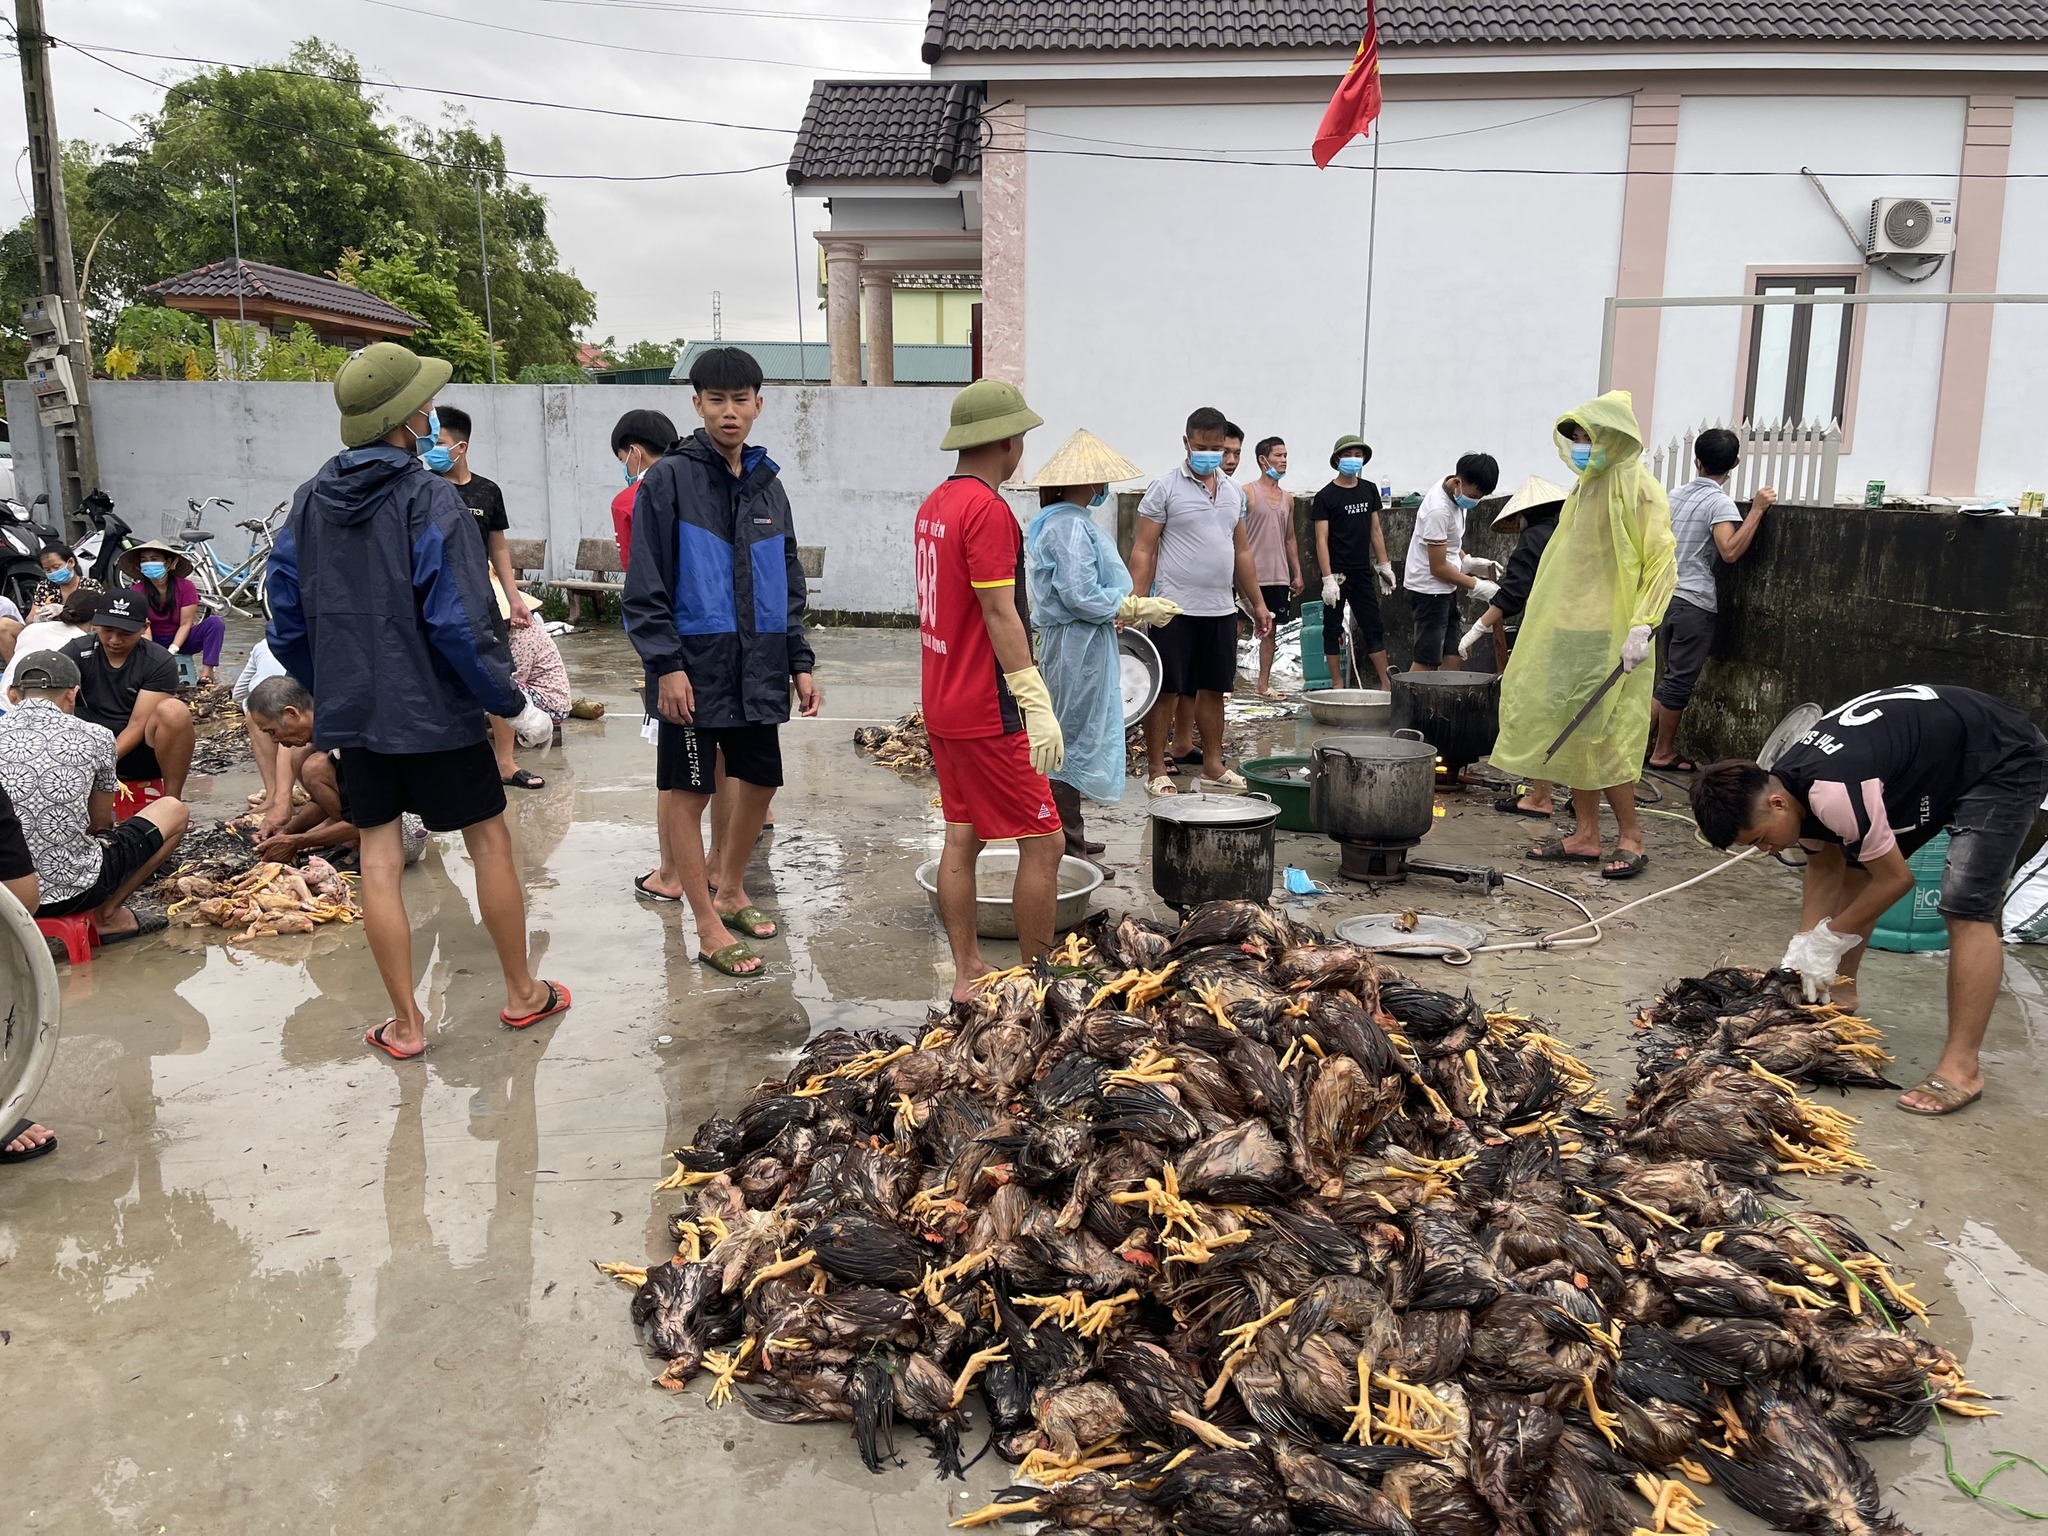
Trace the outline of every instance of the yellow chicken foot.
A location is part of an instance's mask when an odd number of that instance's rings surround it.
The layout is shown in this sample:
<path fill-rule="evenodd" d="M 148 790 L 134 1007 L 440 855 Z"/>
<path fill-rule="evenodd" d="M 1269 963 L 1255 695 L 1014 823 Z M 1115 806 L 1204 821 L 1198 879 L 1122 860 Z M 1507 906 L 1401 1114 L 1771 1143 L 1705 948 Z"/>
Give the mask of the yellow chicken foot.
<path fill-rule="evenodd" d="M 955 1381 L 950 1406 L 957 1407 L 964 1399 L 974 1379 L 987 1364 L 1007 1361 L 1009 1357 L 1005 1346 L 995 1346 L 977 1351 L 968 1358 Z"/>

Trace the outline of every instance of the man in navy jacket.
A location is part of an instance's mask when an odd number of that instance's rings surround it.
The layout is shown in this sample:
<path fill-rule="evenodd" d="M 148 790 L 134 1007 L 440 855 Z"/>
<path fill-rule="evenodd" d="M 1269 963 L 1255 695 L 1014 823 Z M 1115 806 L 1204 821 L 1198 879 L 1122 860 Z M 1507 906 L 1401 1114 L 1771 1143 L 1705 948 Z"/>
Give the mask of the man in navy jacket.
<path fill-rule="evenodd" d="M 788 501 L 772 459 L 746 439 L 761 414 L 763 373 L 754 357 L 738 348 L 713 348 L 696 359 L 690 375 L 702 428 L 675 444 L 643 474 L 636 499 L 623 607 L 627 631 L 650 676 L 648 708 L 660 717 L 657 766 L 659 808 L 676 868 L 636 879 L 636 890 L 647 899 L 690 902 L 704 962 L 731 976 L 757 975 L 763 963 L 745 941 L 773 938 L 779 929 L 746 896 L 744 872 L 783 776 L 777 727 L 789 719 L 792 686 L 805 716 L 815 716 L 822 702 L 802 621 L 806 594 Z M 716 871 L 704 868 L 701 816 L 715 789 L 720 756 L 731 800 Z"/>
<path fill-rule="evenodd" d="M 400 816 L 411 810 L 434 832 L 462 831 L 474 868 L 479 909 L 498 955 L 507 991 L 501 1022 L 521 1029 L 570 1007 L 568 989 L 530 974 L 523 894 L 503 813 L 506 801 L 487 734 L 486 715 L 516 716 L 525 706 L 494 624 L 481 536 L 455 489 L 418 462 L 439 432 L 432 397 L 451 375 L 451 366 L 392 343 L 378 343 L 351 354 L 333 384 L 344 449 L 299 490 L 268 565 L 269 643 L 276 660 L 319 701 L 313 746 L 333 753 L 341 796 L 360 833 L 365 928 L 395 1013 L 364 1039 L 398 1061 L 423 1054 L 425 1017 L 414 996 L 410 926 L 399 884 L 404 864 Z"/>

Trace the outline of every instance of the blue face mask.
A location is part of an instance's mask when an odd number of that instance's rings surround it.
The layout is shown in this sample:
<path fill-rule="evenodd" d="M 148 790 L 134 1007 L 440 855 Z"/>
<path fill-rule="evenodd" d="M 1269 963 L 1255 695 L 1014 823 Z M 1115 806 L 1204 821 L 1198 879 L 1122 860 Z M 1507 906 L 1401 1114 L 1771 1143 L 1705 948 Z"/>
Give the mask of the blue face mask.
<path fill-rule="evenodd" d="M 1361 472 L 1366 462 L 1363 458 L 1355 456 L 1341 457 L 1337 462 L 1337 469 L 1340 474 L 1356 478 Z"/>
<path fill-rule="evenodd" d="M 53 585 L 59 586 L 69 584 L 73 578 L 73 569 L 66 565 L 53 568 L 46 572 L 47 580 Z"/>
<path fill-rule="evenodd" d="M 640 475 L 622 461 L 622 470 L 625 483 L 629 485 L 636 483 Z"/>
<path fill-rule="evenodd" d="M 1570 458 L 1575 469 L 1583 473 L 1590 465 L 1593 451 L 1590 444 L 1575 444 L 1570 447 Z"/>
<path fill-rule="evenodd" d="M 1100 509 L 1108 500 L 1108 493 L 1106 489 L 1095 494 L 1087 505 L 1090 510 Z"/>
<path fill-rule="evenodd" d="M 1470 510 L 1478 504 L 1478 498 L 1468 496 L 1461 493 L 1454 493 L 1454 500 L 1461 510 Z"/>
<path fill-rule="evenodd" d="M 1281 468 L 1268 465 L 1264 471 L 1265 475 L 1276 483 L 1282 479 L 1284 472 Z"/>
<path fill-rule="evenodd" d="M 421 455 L 421 461 L 428 470 L 437 474 L 444 474 L 453 468 L 454 462 L 452 451 L 449 447 L 436 442 Z"/>
<path fill-rule="evenodd" d="M 1220 451 L 1204 451 L 1190 451 L 1188 462 L 1193 473 L 1200 477 L 1206 477 L 1217 472 L 1221 466 L 1224 454 Z"/>
<path fill-rule="evenodd" d="M 167 567 L 165 563 L 160 561 L 146 561 L 141 563 L 139 568 L 142 575 L 145 579 L 154 581 L 163 579 L 166 573 Z"/>
<path fill-rule="evenodd" d="M 416 434 L 416 454 L 424 458 L 436 447 L 440 426 L 437 412 L 429 410 L 427 432 L 423 435 Z"/>

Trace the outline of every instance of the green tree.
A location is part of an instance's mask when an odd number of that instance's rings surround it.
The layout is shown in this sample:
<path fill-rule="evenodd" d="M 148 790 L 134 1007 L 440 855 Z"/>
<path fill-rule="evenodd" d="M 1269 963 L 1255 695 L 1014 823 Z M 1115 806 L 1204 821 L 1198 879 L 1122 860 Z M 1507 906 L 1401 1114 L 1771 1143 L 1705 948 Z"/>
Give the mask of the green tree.
<path fill-rule="evenodd" d="M 515 381 L 521 384 L 580 384 L 589 382 L 587 374 L 574 364 L 530 364 L 520 370 Z"/>
<path fill-rule="evenodd" d="M 416 351 L 450 361 L 456 382 L 487 382 L 492 376 L 492 345 L 481 319 L 463 304 L 447 255 L 426 236 L 402 226 L 379 237 L 375 253 L 352 249 L 345 252 L 333 275 L 376 295 L 418 317 L 424 323 L 409 342 Z M 507 367 L 501 354 L 497 372 L 504 376 Z"/>
<path fill-rule="evenodd" d="M 196 316 L 152 304 L 133 305 L 122 313 L 113 331 L 112 343 L 136 355 L 141 373 L 165 380 L 186 378 L 188 357 L 194 360 L 208 378 L 216 375 L 210 327 Z"/>
<path fill-rule="evenodd" d="M 664 343 L 647 340 L 636 341 L 622 350 L 617 350 L 609 336 L 605 343 L 606 367 L 619 370 L 659 368 L 672 368 L 689 344 L 686 338 L 680 338 Z"/>

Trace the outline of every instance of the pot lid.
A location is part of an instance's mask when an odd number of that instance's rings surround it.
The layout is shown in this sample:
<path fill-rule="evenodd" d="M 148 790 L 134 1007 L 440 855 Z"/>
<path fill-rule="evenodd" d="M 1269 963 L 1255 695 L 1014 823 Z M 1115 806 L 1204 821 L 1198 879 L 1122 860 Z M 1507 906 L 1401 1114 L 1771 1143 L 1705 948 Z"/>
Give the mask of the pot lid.
<path fill-rule="evenodd" d="M 1397 673 L 1393 679 L 1396 691 L 1404 686 L 1455 689 L 1471 689 L 1490 688 L 1499 682 L 1500 674 L 1459 670 L 1455 671 L 1431 671 Z"/>
<path fill-rule="evenodd" d="M 1277 804 L 1261 797 L 1200 794 L 1184 794 L 1154 800 L 1149 809 L 1151 818 L 1187 825 L 1251 828 L 1276 820 L 1280 812 Z"/>
<path fill-rule="evenodd" d="M 1320 737 L 1313 743 L 1313 751 L 1319 757 L 1326 751 L 1346 757 L 1392 761 L 1434 759 L 1437 750 L 1426 741 L 1411 738 L 1360 734 Z"/>

